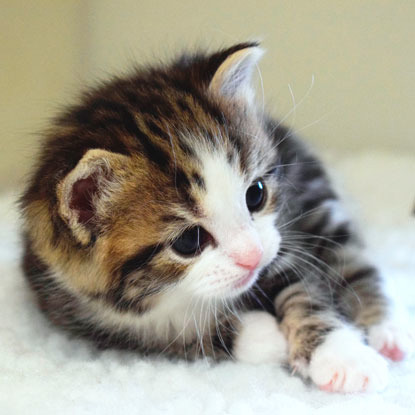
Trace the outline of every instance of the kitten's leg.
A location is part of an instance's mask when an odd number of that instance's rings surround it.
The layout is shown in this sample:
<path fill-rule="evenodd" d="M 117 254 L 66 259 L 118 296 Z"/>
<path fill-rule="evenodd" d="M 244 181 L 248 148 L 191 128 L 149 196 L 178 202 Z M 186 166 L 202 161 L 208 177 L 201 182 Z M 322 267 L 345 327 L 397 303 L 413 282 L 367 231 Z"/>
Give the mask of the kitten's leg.
<path fill-rule="evenodd" d="M 357 330 L 347 325 L 330 305 L 327 300 L 327 293 L 316 283 L 307 287 L 301 282 L 297 282 L 284 289 L 275 299 L 275 307 L 280 326 L 288 341 L 288 360 L 294 370 L 299 372 L 302 376 L 311 378 L 313 382 L 323 390 L 335 392 L 358 392 L 368 390 L 379 390 L 385 387 L 387 382 L 387 362 L 371 348 L 364 344 L 362 334 Z"/>
<path fill-rule="evenodd" d="M 187 360 L 193 360 L 199 357 L 208 357 L 216 360 L 220 360 L 234 358 L 238 361 L 257 364 L 262 363 L 282 363 L 286 361 L 287 342 L 282 332 L 280 331 L 275 317 L 268 313 L 263 311 L 247 311 L 236 316 L 230 317 L 217 322 L 216 326 L 210 333 L 206 333 L 202 339 L 196 338 L 185 347 L 181 338 L 176 344 L 172 344 L 169 351 L 174 356 L 181 355 Z"/>
<path fill-rule="evenodd" d="M 315 246 L 310 249 L 312 256 L 319 258 L 319 264 L 327 264 L 326 270 L 322 266 L 321 279 L 325 281 L 335 293 L 335 302 L 342 315 L 366 332 L 368 343 L 384 356 L 396 361 L 401 360 L 410 355 L 414 347 L 414 339 L 410 329 L 403 319 L 398 316 L 391 302 L 385 294 L 382 281 L 377 270 L 366 261 L 362 254 L 362 248 L 354 232 L 353 227 L 338 201 L 334 199 L 323 201 L 314 217 L 306 220 L 301 225 L 303 230 L 316 240 Z"/>
<path fill-rule="evenodd" d="M 400 361 L 411 355 L 414 349 L 415 340 L 413 331 L 402 316 L 398 313 L 390 300 L 384 295 L 382 281 L 377 270 L 363 259 L 357 249 L 348 249 L 343 272 L 343 286 L 337 289 L 340 310 L 346 317 L 365 330 L 368 343 L 380 353 L 393 361 Z"/>

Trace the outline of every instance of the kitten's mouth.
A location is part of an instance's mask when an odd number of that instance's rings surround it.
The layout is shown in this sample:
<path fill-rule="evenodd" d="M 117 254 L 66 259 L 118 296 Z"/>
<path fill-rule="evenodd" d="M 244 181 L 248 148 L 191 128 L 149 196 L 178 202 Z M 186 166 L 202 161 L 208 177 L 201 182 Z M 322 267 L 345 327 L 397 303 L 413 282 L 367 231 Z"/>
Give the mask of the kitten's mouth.
<path fill-rule="evenodd" d="M 256 279 L 257 274 L 256 270 L 253 270 L 249 272 L 249 274 L 237 280 L 234 284 L 234 288 L 237 289 L 246 288 L 251 285 L 253 284 Z"/>

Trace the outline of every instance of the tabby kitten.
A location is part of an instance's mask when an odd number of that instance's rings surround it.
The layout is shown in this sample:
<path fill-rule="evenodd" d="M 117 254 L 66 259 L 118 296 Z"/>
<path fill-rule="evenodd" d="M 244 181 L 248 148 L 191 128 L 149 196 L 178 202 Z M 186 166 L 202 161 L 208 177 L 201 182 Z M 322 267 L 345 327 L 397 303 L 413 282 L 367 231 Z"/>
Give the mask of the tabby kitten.
<path fill-rule="evenodd" d="M 255 105 L 251 76 L 262 53 L 257 43 L 243 43 L 213 54 L 186 55 L 168 65 L 138 69 L 130 76 L 111 80 L 85 94 L 80 101 L 55 120 L 43 143 L 38 164 L 21 200 L 25 246 L 23 269 L 41 308 L 53 322 L 79 336 L 89 337 L 100 347 L 120 347 L 190 359 L 203 355 L 217 359 L 231 357 L 246 362 L 287 362 L 292 369 L 325 390 L 348 392 L 383 389 L 387 380 L 387 363 L 380 354 L 397 361 L 409 354 L 414 343 L 407 331 L 394 321 L 376 269 L 362 257 L 360 244 L 320 163 L 297 138 Z"/>

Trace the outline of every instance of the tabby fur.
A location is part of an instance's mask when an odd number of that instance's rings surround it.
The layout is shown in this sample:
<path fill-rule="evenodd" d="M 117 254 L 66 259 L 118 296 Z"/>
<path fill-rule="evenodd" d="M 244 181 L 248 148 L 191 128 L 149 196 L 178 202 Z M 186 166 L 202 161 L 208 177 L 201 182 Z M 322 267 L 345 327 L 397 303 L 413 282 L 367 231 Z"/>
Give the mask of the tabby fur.
<path fill-rule="evenodd" d="M 389 303 L 383 292 L 378 271 L 362 255 L 362 246 L 320 162 L 294 134 L 255 105 L 250 79 L 261 53 L 257 43 L 249 41 L 212 54 L 201 53 L 185 55 L 167 65 L 139 68 L 124 78 L 114 78 L 86 92 L 79 101 L 54 120 L 44 138 L 38 161 L 20 202 L 25 246 L 23 265 L 25 275 L 36 295 L 41 309 L 53 323 L 75 334 L 93 340 L 100 348 L 115 347 L 190 359 L 203 355 L 217 359 L 235 357 L 235 340 L 242 329 L 242 317 L 246 312 L 265 311 L 272 315 L 287 342 L 286 362 L 306 377 L 313 354 L 334 331 L 353 326 L 367 335 L 371 327 L 381 324 L 389 314 Z M 215 228 L 208 229 L 212 237 L 207 248 L 191 258 L 182 258 L 171 250 L 183 230 L 195 225 L 212 223 L 206 195 L 229 176 L 216 168 L 223 165 L 224 172 L 237 172 L 247 186 L 260 176 L 266 188 L 266 201 L 261 211 L 251 213 L 240 210 L 246 221 L 262 223 L 254 232 L 250 223 L 246 241 L 266 228 L 273 231 L 262 242 L 267 263 L 258 270 L 258 277 L 247 289 L 234 290 L 233 294 L 186 296 L 187 290 L 175 291 L 202 257 L 220 249 L 221 243 L 215 237 Z M 213 202 L 223 210 L 231 209 L 225 193 L 218 193 Z M 224 227 L 234 220 L 232 211 L 228 218 L 215 227 Z M 268 238 L 275 251 L 266 252 Z M 237 223 L 229 232 L 239 236 Z"/>

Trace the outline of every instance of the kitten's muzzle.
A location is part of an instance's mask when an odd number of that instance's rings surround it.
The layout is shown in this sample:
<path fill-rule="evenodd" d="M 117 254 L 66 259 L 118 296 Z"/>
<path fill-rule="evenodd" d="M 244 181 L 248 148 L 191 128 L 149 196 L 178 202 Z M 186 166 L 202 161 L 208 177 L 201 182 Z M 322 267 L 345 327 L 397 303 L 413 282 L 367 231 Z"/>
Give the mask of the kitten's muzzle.
<path fill-rule="evenodd" d="M 235 264 L 247 270 L 251 271 L 257 268 L 262 258 L 263 254 L 263 250 L 262 246 L 258 244 L 259 245 L 253 245 L 244 250 L 236 251 L 232 252 L 229 256 L 234 260 Z"/>

